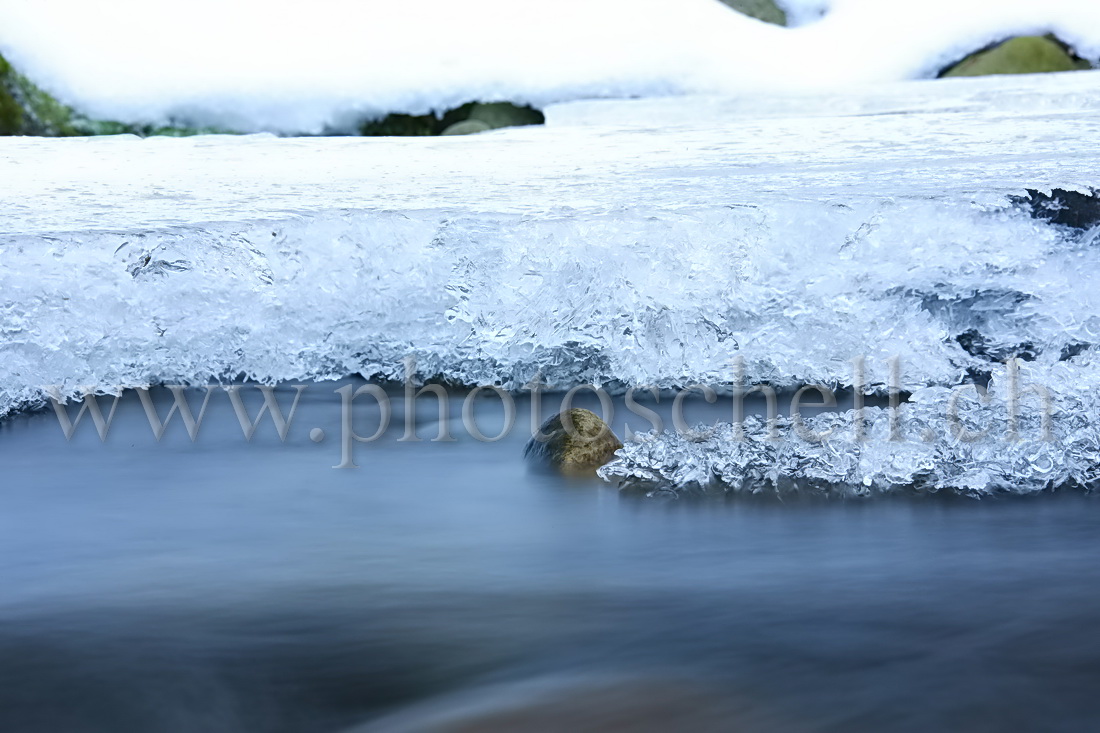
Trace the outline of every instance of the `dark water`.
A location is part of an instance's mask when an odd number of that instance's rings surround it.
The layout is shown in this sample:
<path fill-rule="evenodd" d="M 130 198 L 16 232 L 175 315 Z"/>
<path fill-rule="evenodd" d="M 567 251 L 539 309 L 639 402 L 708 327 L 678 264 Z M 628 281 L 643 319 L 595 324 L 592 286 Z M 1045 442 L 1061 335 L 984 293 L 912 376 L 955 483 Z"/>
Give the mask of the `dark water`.
<path fill-rule="evenodd" d="M 67 443 L 52 412 L 10 419 L 0 426 L 0 730 L 57 733 L 72 731 L 336 731 L 381 719 L 372 730 L 582 730 L 981 731 L 1092 730 L 1100 718 L 1100 504 L 1090 496 L 1066 493 L 1011 500 L 919 499 L 749 501 L 665 504 L 624 499 L 600 482 L 561 479 L 531 471 L 519 460 L 530 425 L 524 404 L 514 433 L 497 443 L 477 442 L 459 430 L 460 394 L 451 403 L 455 443 L 431 443 L 433 400 L 420 404 L 423 442 L 401 442 L 402 411 L 384 440 L 355 446 L 358 470 L 340 470 L 338 384 L 309 387 L 284 445 L 266 416 L 251 443 L 245 441 L 225 393 L 214 395 L 197 441 L 192 444 L 176 418 L 158 445 L 136 397 L 124 398 L 105 444 L 85 422 Z M 500 412 L 491 398 L 477 404 L 483 433 L 497 432 Z M 355 423 L 362 434 L 374 431 L 376 412 L 364 397 Z M 724 405 L 691 404 L 692 417 L 726 417 Z M 313 427 L 325 428 L 325 441 L 310 441 Z"/>

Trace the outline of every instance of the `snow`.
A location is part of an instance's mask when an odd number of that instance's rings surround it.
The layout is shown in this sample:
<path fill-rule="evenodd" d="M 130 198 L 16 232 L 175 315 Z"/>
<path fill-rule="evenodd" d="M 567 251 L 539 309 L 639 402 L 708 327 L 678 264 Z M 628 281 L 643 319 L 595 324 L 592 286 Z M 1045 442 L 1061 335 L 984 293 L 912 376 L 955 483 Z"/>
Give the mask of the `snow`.
<path fill-rule="evenodd" d="M 348 132 L 360 119 L 397 111 L 418 114 L 475 101 L 507 100 L 539 106 L 567 100 L 709 93 L 757 96 L 762 92 L 801 91 L 925 77 L 973 50 L 1013 34 L 1055 32 L 1087 58 L 1100 59 L 1100 4 L 1089 0 L 932 0 L 917 3 L 901 0 L 784 0 L 798 27 L 781 28 L 744 17 L 715 0 L 561 0 L 549 6 L 512 0 L 315 2 L 309 5 L 275 0 L 195 0 L 183 4 L 120 0 L 109 2 L 7 0 L 0 5 L 0 53 L 41 85 L 96 118 L 155 123 L 170 121 L 281 133 Z"/>
<path fill-rule="evenodd" d="M 733 359 L 743 358 L 750 383 L 849 385 L 853 356 L 867 359 L 869 390 L 884 391 L 887 361 L 897 356 L 917 401 L 903 409 L 913 429 L 910 443 L 767 443 L 753 422 L 749 442 L 733 445 L 729 433 L 667 434 L 630 442 L 605 476 L 651 481 L 665 493 L 815 487 L 855 494 L 916 488 L 978 494 L 1095 483 L 1099 449 L 1100 233 L 1048 225 L 1012 202 L 1027 189 L 1089 190 L 1100 186 L 1100 73 L 911 81 L 1006 35 L 1054 31 L 1087 58 L 1100 58 L 1100 3 L 835 0 L 818 20 L 814 0 L 784 2 L 799 25 L 787 30 L 747 19 L 710 0 L 558 2 L 551 11 L 512 3 L 314 3 L 307 12 L 270 2 L 151 4 L 29 3 L 0 3 L 0 50 L 19 68 L 94 116 L 154 122 L 167 120 L 282 132 L 340 131 L 366 115 L 445 108 L 473 99 L 527 102 L 546 108 L 547 124 L 453 139 L 278 138 L 271 134 L 169 138 L 0 138 L 0 417 L 42 403 L 47 394 L 250 377 L 261 381 L 402 377 L 405 356 L 415 355 L 420 375 L 519 389 L 537 374 L 552 386 L 729 384 Z M 952 389 L 975 371 L 993 372 L 992 396 L 1004 396 L 995 356 L 1023 349 L 1034 355 L 1025 373 L 1055 396 L 1054 442 L 1036 441 L 1033 416 L 1021 442 L 955 440 L 941 420 Z M 970 401 L 961 410 L 970 428 L 1002 419 L 995 408 Z M 851 424 L 850 414 L 810 418 L 811 431 Z M 890 422 L 886 411 L 867 409 L 873 436 Z M 966 335 L 987 351 L 967 350 L 958 337 Z"/>
<path fill-rule="evenodd" d="M 777 4 L 786 11 L 788 27 L 799 27 L 820 20 L 829 9 L 832 4 L 831 0 L 780 0 Z"/>
<path fill-rule="evenodd" d="M 415 354 L 422 374 L 518 389 L 537 374 L 560 388 L 580 383 L 679 385 L 728 382 L 732 357 L 744 357 L 749 378 L 781 385 L 848 382 L 852 355 L 867 356 L 870 386 L 882 389 L 886 359 L 901 355 L 908 387 L 950 385 L 989 361 L 964 350 L 954 337 L 975 329 L 995 351 L 1028 342 L 1049 362 L 1073 345 L 1100 341 L 1100 251 L 1079 233 L 1039 222 L 1009 202 L 1026 188 L 1086 188 L 1097 183 L 1095 162 L 1100 152 L 1100 73 L 910 82 L 836 95 L 792 96 L 745 110 L 729 97 L 586 103 L 551 110 L 548 126 L 502 130 L 467 138 L 277 138 L 272 135 L 171 138 L 1 139 L 0 220 L 0 414 L 42 402 L 47 384 L 76 395 L 84 384 L 106 387 L 228 379 L 243 374 L 261 380 L 402 376 L 404 356 Z"/>

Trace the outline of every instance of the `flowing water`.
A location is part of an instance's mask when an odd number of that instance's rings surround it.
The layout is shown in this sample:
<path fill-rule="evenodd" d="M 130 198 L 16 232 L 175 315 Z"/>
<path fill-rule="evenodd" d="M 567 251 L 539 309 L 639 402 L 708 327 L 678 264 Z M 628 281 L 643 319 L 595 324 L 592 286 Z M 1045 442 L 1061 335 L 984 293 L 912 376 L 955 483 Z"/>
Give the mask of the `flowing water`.
<path fill-rule="evenodd" d="M 344 730 L 1089 731 L 1100 714 L 1100 516 L 1095 497 L 1079 490 L 1100 482 L 1100 235 L 1094 221 L 1059 222 L 1057 213 L 1024 205 L 1054 188 L 1082 193 L 1096 187 L 1100 72 L 912 84 L 798 98 L 690 99 L 570 105 L 548 110 L 548 125 L 468 137 L 408 140 L 204 136 L 188 139 L 0 139 L 0 731 L 113 733 Z M 725 440 L 729 429 L 628 441 L 609 478 L 647 476 L 667 485 L 652 497 L 619 495 L 614 484 L 532 471 L 520 458 L 531 431 L 529 399 L 521 388 L 537 375 L 560 391 L 583 383 L 668 389 L 731 382 L 730 363 L 740 358 L 747 380 L 787 389 L 814 382 L 885 398 L 897 356 L 913 422 L 908 445 L 755 443 L 748 449 Z M 243 381 L 283 385 L 276 393 L 286 410 L 302 383 L 301 404 L 283 442 L 269 414 L 249 441 L 228 392 L 213 390 L 207 414 L 193 442 L 177 416 L 158 441 L 145 407 L 168 414 L 171 393 L 155 388 L 146 405 L 132 390 L 121 401 L 102 442 L 87 412 L 70 439 L 46 398 L 158 385 Z M 513 391 L 517 426 L 496 442 L 474 440 L 462 406 L 475 406 L 479 431 L 492 436 L 507 422 L 501 401 L 488 391 L 474 401 L 456 387 L 447 400 L 453 442 L 431 442 L 439 426 L 433 397 L 417 402 L 421 441 L 402 441 L 405 413 L 397 401 L 388 430 L 372 443 L 351 439 L 340 389 L 388 383 L 406 371 L 451 385 L 496 384 Z M 1028 358 L 1022 378 L 1050 390 L 1052 441 L 1038 440 L 1033 414 L 1020 441 L 963 442 L 943 429 L 955 388 L 975 379 L 999 406 L 1013 389 L 1004 359 Z M 687 400 L 688 423 L 730 421 L 728 401 Z M 370 436 L 383 418 L 368 393 L 354 403 L 351 430 Z M 767 482 L 857 490 L 758 494 L 740 490 Z M 974 433 L 995 408 L 968 397 L 960 421 Z M 254 419 L 263 396 L 252 382 L 234 395 Z M 683 488 L 737 488 L 662 502 Z M 867 363 L 866 381 L 852 377 L 853 358 Z M 672 403 L 651 404 L 670 425 Z"/>
<path fill-rule="evenodd" d="M 381 718 L 376 730 L 540 730 L 522 716 L 573 716 L 573 730 L 623 724 L 634 730 L 667 730 L 674 720 L 697 730 L 900 731 L 1086 730 L 1100 712 L 1094 689 L 1100 663 L 1098 571 L 1100 519 L 1093 496 L 1067 492 L 1024 498 L 895 497 L 857 500 L 801 498 L 659 503 L 622 497 L 605 482 L 549 476 L 521 462 L 531 403 L 520 399 L 516 429 L 498 443 L 473 440 L 462 425 L 462 393 L 450 398 L 450 442 L 438 442 L 437 404 L 429 395 L 417 400 L 419 442 L 403 441 L 404 409 L 397 391 L 390 430 L 379 440 L 354 446 L 358 469 L 333 469 L 340 462 L 341 384 L 317 383 L 305 390 L 284 444 L 267 416 L 247 442 L 226 393 L 215 391 L 194 444 L 176 416 L 158 444 L 134 392 L 123 397 L 105 442 L 83 421 L 68 442 L 52 410 L 10 418 L 0 426 L 0 729 L 15 731 L 338 731 Z M 499 399 L 473 402 L 480 431 L 491 437 L 504 425 Z M 376 404 L 365 395 L 355 403 L 355 430 L 366 436 L 380 424 Z M 728 403 L 687 402 L 689 421 L 728 419 Z M 263 400 L 248 386 L 240 395 L 253 418 Z M 155 406 L 164 417 L 172 401 L 167 390 L 154 390 Z M 622 435 L 627 414 L 620 405 L 613 426 Z M 561 395 L 544 395 L 544 412 L 556 409 Z M 287 412 L 295 391 L 275 393 Z M 187 393 L 197 412 L 201 391 Z M 652 406 L 669 419 L 669 403 Z"/>

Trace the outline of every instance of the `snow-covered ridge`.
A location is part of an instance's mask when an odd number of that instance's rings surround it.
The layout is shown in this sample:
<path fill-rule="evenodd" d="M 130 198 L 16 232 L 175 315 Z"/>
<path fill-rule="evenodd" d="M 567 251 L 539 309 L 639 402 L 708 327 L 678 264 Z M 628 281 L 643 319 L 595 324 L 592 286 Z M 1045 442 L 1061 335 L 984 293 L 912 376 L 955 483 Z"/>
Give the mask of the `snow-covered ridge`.
<path fill-rule="evenodd" d="M 785 0 L 791 10 L 828 7 L 822 19 L 796 28 L 775 27 L 738 14 L 716 0 L 560 0 L 551 6 L 514 0 L 321 2 L 310 5 L 269 0 L 197 0 L 183 4 L 120 0 L 108 3 L 11 1 L 0 4 L 0 51 L 12 64 L 62 100 L 94 118 L 158 125 L 171 121 L 249 131 L 308 133 L 352 129 L 359 120 L 392 112 L 422 113 L 450 108 L 471 100 L 503 100 L 539 106 L 567 100 L 695 93 L 743 94 L 842 87 L 925 77 L 970 52 L 1008 36 L 1054 32 L 1084 58 L 1100 60 L 1100 5 L 1090 0 L 830 0 Z"/>

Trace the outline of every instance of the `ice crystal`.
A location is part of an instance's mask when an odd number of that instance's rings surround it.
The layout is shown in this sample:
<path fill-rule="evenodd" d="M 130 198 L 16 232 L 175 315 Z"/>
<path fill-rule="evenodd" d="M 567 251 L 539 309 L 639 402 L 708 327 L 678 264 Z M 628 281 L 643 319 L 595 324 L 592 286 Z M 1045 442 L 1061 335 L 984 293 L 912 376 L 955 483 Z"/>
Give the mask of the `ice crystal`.
<path fill-rule="evenodd" d="M 604 478 L 618 482 L 627 492 L 666 497 L 804 492 L 857 496 L 896 492 L 952 492 L 976 496 L 1003 493 L 1023 494 L 1070 486 L 1092 488 L 1100 478 L 1100 400 L 1100 361 L 1093 351 L 1066 362 L 1045 366 L 1028 365 L 1014 377 L 1006 367 L 995 374 L 985 395 L 973 386 L 933 387 L 920 390 L 896 409 L 875 407 L 809 416 L 796 426 L 794 418 L 777 417 L 777 437 L 772 437 L 766 416 L 749 415 L 741 425 L 730 423 L 688 432 L 646 433 L 627 443 L 614 461 L 599 471 Z"/>

